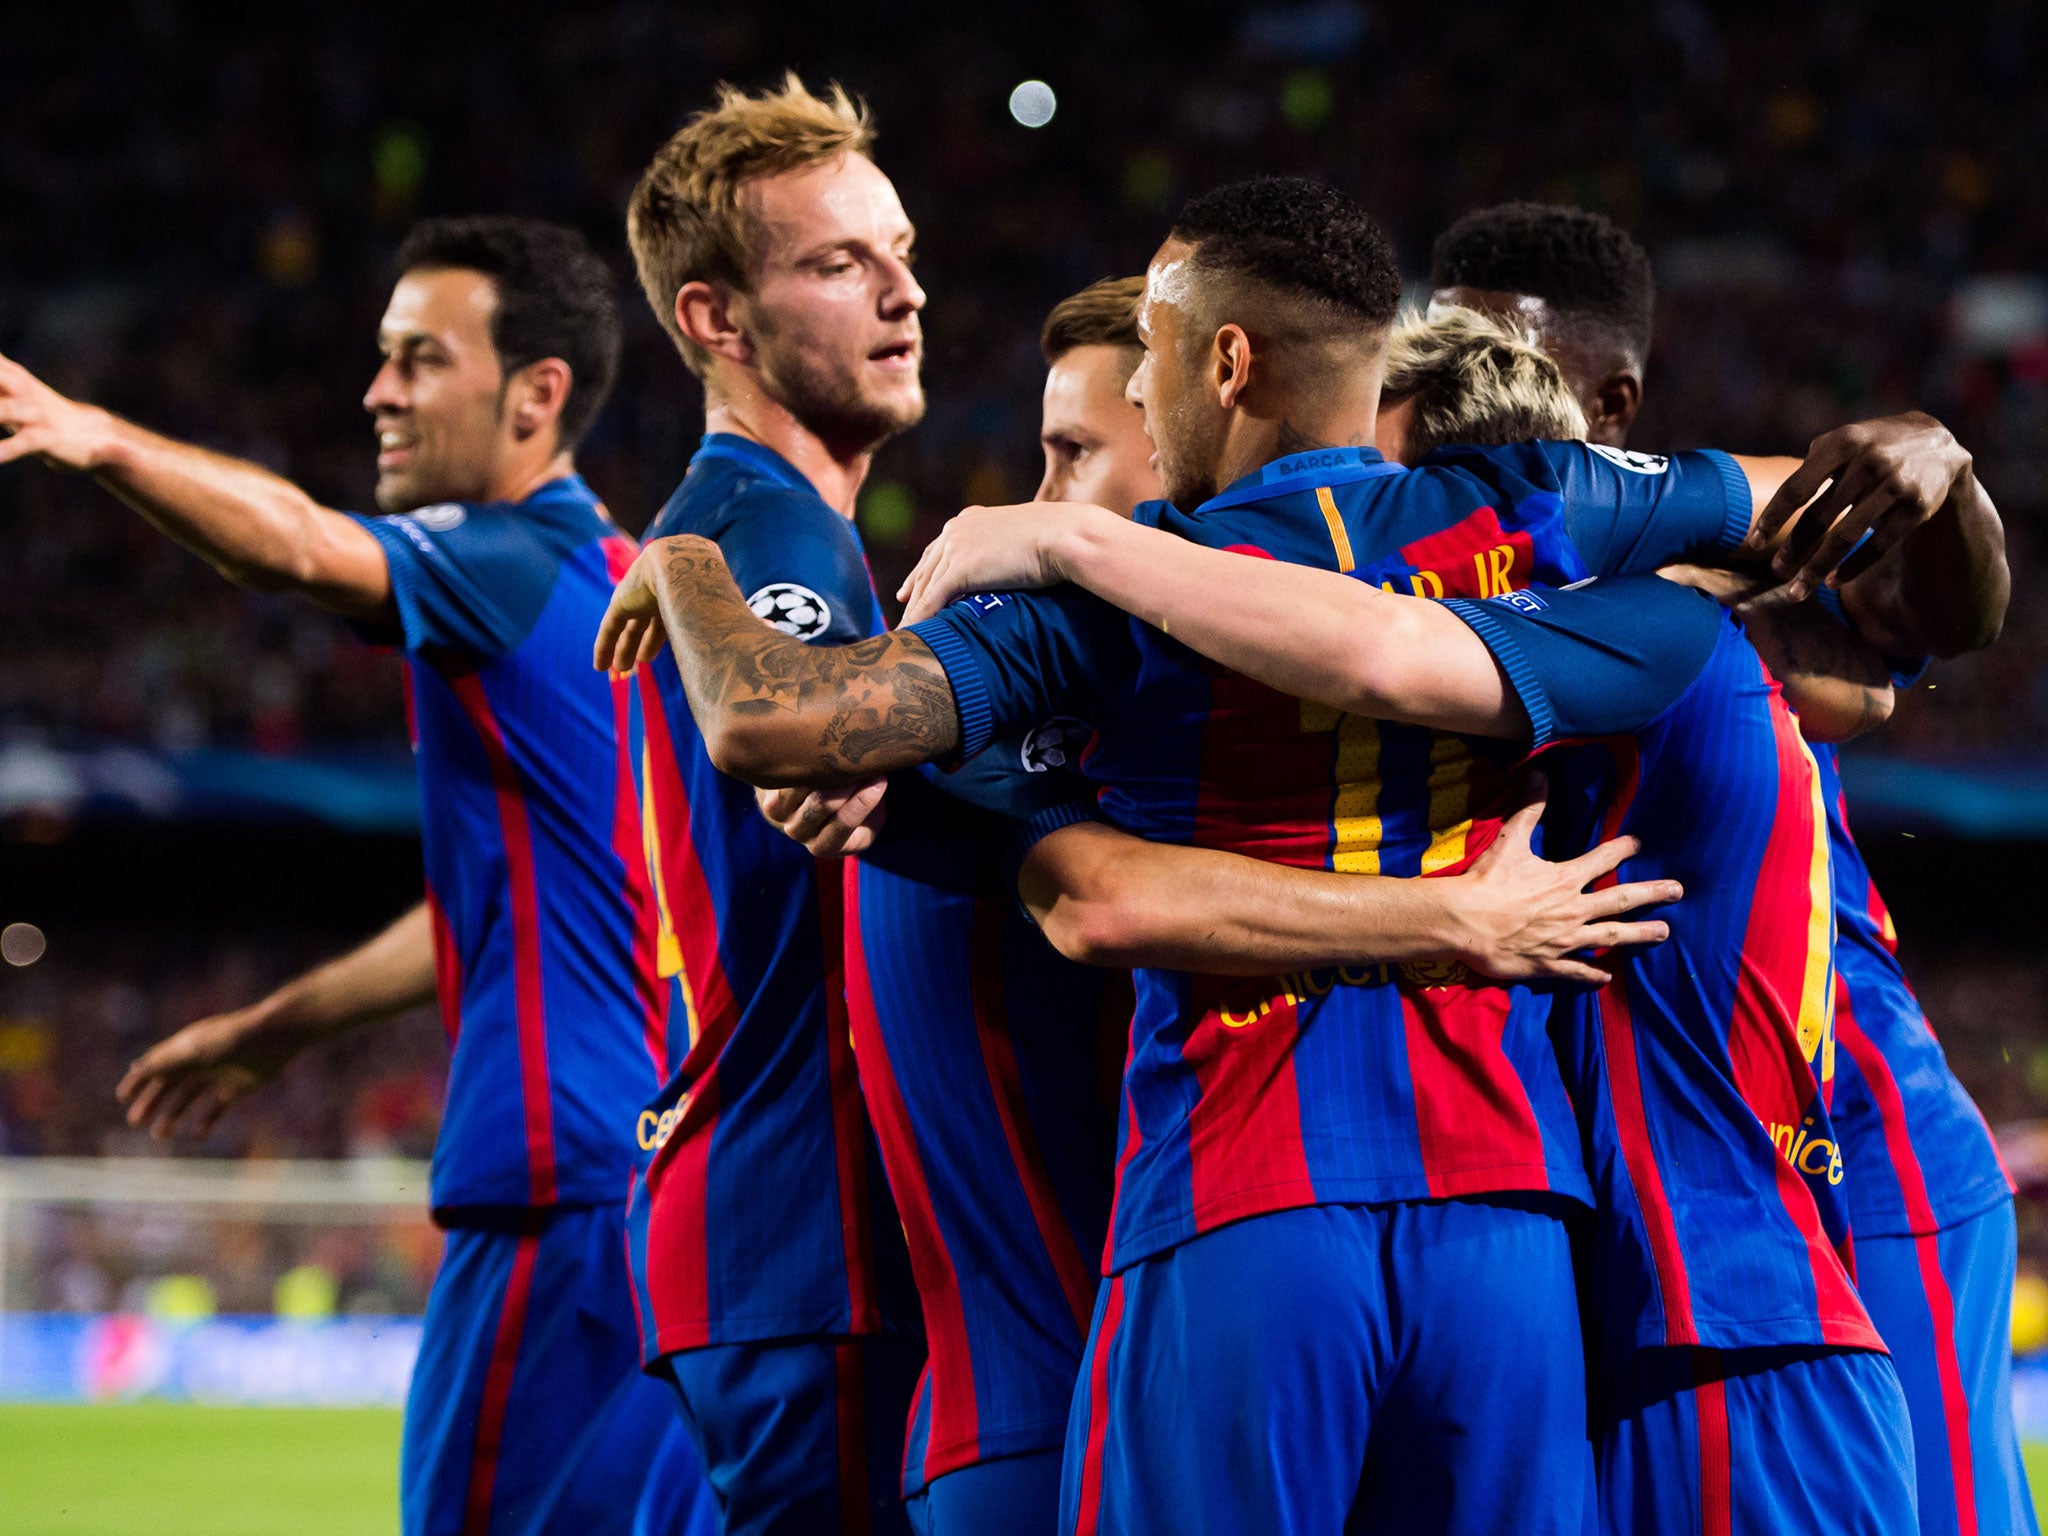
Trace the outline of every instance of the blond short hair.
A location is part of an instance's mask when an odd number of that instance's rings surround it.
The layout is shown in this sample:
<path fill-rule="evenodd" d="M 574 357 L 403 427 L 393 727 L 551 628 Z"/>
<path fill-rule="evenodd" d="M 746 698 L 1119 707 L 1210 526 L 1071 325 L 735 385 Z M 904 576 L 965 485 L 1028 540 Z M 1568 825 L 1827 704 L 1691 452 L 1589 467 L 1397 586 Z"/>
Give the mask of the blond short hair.
<path fill-rule="evenodd" d="M 695 374 L 704 374 L 709 356 L 683 334 L 674 314 L 679 288 L 693 281 L 723 282 L 745 291 L 756 259 L 753 233 L 741 199 L 745 185 L 756 179 L 870 152 L 874 134 L 866 105 L 834 82 L 823 97 L 813 94 L 794 71 L 788 71 L 779 88 L 751 95 L 728 83 L 718 86 L 715 105 L 695 115 L 660 148 L 632 192 L 627 215 L 628 240 L 647 301 Z"/>
<path fill-rule="evenodd" d="M 1388 404 L 1413 400 L 1404 457 L 1411 463 L 1449 443 L 1494 446 L 1537 439 L 1581 440 L 1589 431 L 1584 412 L 1556 363 L 1537 346 L 1532 335 L 1478 311 L 1454 306 L 1426 319 L 1412 315 L 1392 332 L 1382 399 Z"/>
<path fill-rule="evenodd" d="M 1134 350 L 1142 347 L 1137 321 L 1146 278 L 1141 276 L 1101 280 L 1055 304 L 1041 331 L 1041 350 L 1048 365 L 1054 364 L 1067 353 L 1081 346 L 1105 345 Z"/>

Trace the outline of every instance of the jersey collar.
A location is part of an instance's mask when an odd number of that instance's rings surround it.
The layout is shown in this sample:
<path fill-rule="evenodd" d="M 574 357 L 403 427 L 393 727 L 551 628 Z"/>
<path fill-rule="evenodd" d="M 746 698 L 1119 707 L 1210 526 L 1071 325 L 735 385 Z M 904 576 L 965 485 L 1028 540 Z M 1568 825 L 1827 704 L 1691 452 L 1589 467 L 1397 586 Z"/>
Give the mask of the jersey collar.
<path fill-rule="evenodd" d="M 1340 485 L 1404 472 L 1404 466 L 1386 461 L 1374 447 L 1338 447 L 1312 450 L 1280 458 L 1243 477 L 1194 510 L 1196 516 L 1253 501 L 1266 500 L 1295 492 Z"/>
<path fill-rule="evenodd" d="M 787 488 L 816 494 L 816 488 L 787 460 L 770 448 L 735 434 L 711 433 L 705 436 L 690 462 L 692 469 L 701 460 L 722 459 L 736 462 Z"/>

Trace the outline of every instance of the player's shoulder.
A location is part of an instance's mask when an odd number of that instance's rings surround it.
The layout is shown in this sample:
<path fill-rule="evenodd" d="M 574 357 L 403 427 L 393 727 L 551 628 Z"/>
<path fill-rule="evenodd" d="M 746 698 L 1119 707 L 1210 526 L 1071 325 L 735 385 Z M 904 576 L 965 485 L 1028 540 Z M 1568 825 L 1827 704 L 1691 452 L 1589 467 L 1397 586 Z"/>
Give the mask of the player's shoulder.
<path fill-rule="evenodd" d="M 721 541 L 736 535 L 793 539 L 816 539 L 857 552 L 860 544 L 849 520 L 832 508 L 809 484 L 797 484 L 751 471 L 746 465 L 714 459 L 700 459 L 694 464 L 648 528 L 647 539 L 688 533 Z"/>

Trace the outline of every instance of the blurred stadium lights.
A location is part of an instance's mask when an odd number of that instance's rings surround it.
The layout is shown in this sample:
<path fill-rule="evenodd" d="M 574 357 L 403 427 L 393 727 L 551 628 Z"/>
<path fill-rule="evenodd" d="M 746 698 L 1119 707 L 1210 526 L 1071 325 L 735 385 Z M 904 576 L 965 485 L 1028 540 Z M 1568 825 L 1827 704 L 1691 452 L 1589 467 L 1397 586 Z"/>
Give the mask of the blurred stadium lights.
<path fill-rule="evenodd" d="M 1020 82 L 1010 94 L 1008 105 L 1012 117 L 1021 125 L 1034 129 L 1044 127 L 1052 120 L 1057 108 L 1057 99 L 1051 87 L 1042 81 L 1034 79 Z"/>

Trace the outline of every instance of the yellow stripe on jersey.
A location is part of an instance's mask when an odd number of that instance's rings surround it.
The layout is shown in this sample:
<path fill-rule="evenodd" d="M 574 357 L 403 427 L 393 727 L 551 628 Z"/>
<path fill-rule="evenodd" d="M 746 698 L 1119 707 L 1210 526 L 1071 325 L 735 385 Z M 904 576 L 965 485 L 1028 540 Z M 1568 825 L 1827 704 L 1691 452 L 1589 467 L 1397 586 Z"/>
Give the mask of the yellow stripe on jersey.
<path fill-rule="evenodd" d="M 658 927 L 657 952 L 657 975 L 664 980 L 679 974 L 683 965 L 680 948 L 669 909 L 651 788 L 652 780 L 651 754 L 647 745 L 642 743 L 642 784 L 648 787 L 641 797 L 643 848 L 656 904 Z"/>
<path fill-rule="evenodd" d="M 1349 572 L 1355 569 L 1355 560 L 1351 544 L 1329 487 L 1316 487 L 1316 498 L 1331 537 L 1339 572 Z"/>
<path fill-rule="evenodd" d="M 1335 837 L 1331 866 L 1341 872 L 1378 874 L 1383 824 L 1376 808 L 1381 787 L 1378 772 L 1380 741 L 1377 721 L 1346 714 L 1322 704 L 1303 701 L 1299 707 L 1303 732 L 1333 732 L 1337 738 L 1334 775 L 1337 781 L 1332 818 Z"/>
<path fill-rule="evenodd" d="M 1809 857 L 1809 886 L 1810 908 L 1806 958 L 1797 1019 L 1799 1043 L 1824 1089 L 1832 1081 L 1835 1068 L 1834 979 L 1835 918 L 1830 871 L 1828 828 L 1819 772 L 1803 739 L 1798 744 L 1807 769 L 1812 821 L 1812 846 Z"/>
<path fill-rule="evenodd" d="M 1469 750 L 1460 738 L 1440 733 L 1431 741 L 1429 781 L 1430 802 L 1428 824 L 1433 838 L 1420 863 L 1423 875 L 1455 864 L 1465 857 L 1471 824 L 1469 809 L 1472 760 Z"/>

